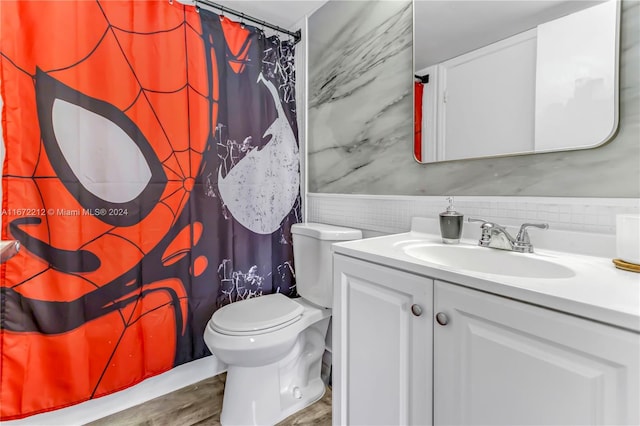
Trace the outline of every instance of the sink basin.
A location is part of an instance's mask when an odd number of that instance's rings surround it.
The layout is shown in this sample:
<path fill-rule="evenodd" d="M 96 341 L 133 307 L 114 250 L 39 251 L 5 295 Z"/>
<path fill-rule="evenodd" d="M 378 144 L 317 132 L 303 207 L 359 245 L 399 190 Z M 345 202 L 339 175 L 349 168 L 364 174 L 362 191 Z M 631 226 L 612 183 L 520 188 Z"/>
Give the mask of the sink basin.
<path fill-rule="evenodd" d="M 495 249 L 462 244 L 458 245 L 415 244 L 404 247 L 404 251 L 407 255 L 426 262 L 436 264 L 447 268 L 496 275 L 513 276 L 527 278 L 554 279 L 569 278 L 575 275 L 574 271 L 568 267 L 546 258 L 542 255 L 518 253 Z"/>

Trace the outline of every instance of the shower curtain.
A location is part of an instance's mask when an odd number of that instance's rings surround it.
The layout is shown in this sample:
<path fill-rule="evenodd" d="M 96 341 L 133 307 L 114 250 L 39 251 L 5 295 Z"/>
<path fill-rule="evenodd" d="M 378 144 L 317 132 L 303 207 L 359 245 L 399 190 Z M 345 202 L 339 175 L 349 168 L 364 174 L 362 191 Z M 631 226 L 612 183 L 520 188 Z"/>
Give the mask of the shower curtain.
<path fill-rule="evenodd" d="M 294 43 L 264 36 L 261 31 L 204 10 L 167 1 L 4 1 L 0 2 L 0 74 L 3 102 L 2 127 L 7 156 L 3 168 L 2 239 L 17 239 L 23 245 L 18 255 L 0 265 L 0 419 L 7 420 L 63 407 L 120 390 L 173 367 L 209 354 L 202 337 L 205 326 L 215 309 L 238 300 L 275 292 L 296 296 L 290 225 L 300 220 L 299 168 L 295 97 Z"/>

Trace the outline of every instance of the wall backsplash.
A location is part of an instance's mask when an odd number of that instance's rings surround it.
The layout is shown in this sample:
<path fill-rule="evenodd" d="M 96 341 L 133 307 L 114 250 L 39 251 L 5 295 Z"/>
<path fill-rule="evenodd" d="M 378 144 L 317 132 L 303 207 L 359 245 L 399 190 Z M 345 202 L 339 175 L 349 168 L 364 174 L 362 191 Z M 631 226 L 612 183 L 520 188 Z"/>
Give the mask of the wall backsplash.
<path fill-rule="evenodd" d="M 404 2 L 349 2 L 332 0 L 327 3 L 309 18 L 309 92 L 307 166 L 309 192 L 384 195 L 463 195 L 639 198 L 640 191 L 640 1 L 622 1 L 620 48 L 620 123 L 617 135 L 608 143 L 595 149 L 488 159 L 469 160 L 423 165 L 416 163 L 412 153 L 412 120 L 411 7 Z M 387 29 L 380 22 L 392 23 Z M 385 12 L 388 19 L 380 19 Z"/>
<path fill-rule="evenodd" d="M 640 214 L 640 207 L 636 200 L 623 198 L 592 198 L 524 197 L 461 196 L 455 198 L 455 208 L 467 217 L 480 218 L 497 222 L 504 226 L 516 227 L 525 222 L 541 222 L 548 223 L 551 230 L 555 230 L 615 235 L 616 214 Z M 444 197 L 385 196 L 322 194 L 308 194 L 308 220 L 357 228 L 384 234 L 404 232 L 410 229 L 411 219 L 415 217 L 438 218 L 438 214 L 444 210 L 448 203 Z M 465 227 L 479 227 L 479 225 L 465 223 Z"/>
<path fill-rule="evenodd" d="M 464 214 L 466 219 L 472 217 L 496 222 L 506 227 L 514 236 L 522 223 L 548 223 L 549 231 L 531 229 L 531 237 L 537 248 L 613 258 L 616 254 L 616 214 L 640 214 L 640 206 L 637 199 L 621 198 L 575 198 L 541 197 L 460 196 L 455 199 L 456 210 Z M 444 210 L 447 204 L 445 197 L 427 196 L 409 196 L 330 194 L 307 194 L 307 221 L 324 223 L 361 229 L 365 237 L 405 232 L 410 229 L 412 217 L 432 218 L 434 226 L 431 233 L 440 234 L 437 222 L 438 214 Z M 463 237 L 477 240 L 480 235 L 480 224 L 464 222 Z"/>

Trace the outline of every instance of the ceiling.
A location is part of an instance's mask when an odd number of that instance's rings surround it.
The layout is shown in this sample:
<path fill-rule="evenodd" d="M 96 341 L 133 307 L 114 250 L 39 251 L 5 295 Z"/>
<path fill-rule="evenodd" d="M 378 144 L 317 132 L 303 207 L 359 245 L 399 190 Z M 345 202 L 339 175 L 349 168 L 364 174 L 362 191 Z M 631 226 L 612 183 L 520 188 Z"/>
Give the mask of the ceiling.
<path fill-rule="evenodd" d="M 589 1 L 575 0 L 452 0 L 446 1 L 416 0 L 414 4 L 415 12 L 415 33 L 414 37 L 415 61 L 415 70 L 420 71 L 429 66 L 533 28 L 540 24 L 602 2 L 602 0 Z"/>
<path fill-rule="evenodd" d="M 258 0 L 212 0 L 213 2 L 251 16 L 258 19 L 291 31 L 295 31 L 299 29 L 299 23 L 305 16 L 310 14 L 328 1 L 326 0 L 305 0 L 301 1 L 287 0 L 282 1 Z M 177 0 L 182 3 L 187 4 L 193 4 L 195 0 Z M 238 20 L 241 18 L 232 18 Z"/>

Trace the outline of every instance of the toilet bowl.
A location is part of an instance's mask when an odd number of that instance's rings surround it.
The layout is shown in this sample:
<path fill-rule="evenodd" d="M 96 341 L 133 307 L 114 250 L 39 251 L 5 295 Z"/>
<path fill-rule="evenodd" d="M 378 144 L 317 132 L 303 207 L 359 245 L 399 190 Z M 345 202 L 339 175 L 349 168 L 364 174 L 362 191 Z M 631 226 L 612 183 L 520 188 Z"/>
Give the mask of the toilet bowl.
<path fill-rule="evenodd" d="M 263 425 L 274 424 L 323 397 L 325 387 L 320 377 L 321 359 L 325 349 L 325 339 L 331 310 L 313 305 L 301 299 L 290 299 L 280 294 L 273 294 L 228 305 L 229 310 L 234 307 L 240 319 L 246 305 L 251 308 L 251 302 L 260 300 L 266 311 L 272 304 L 281 308 L 281 300 L 288 302 L 295 308 L 294 317 L 269 327 L 256 330 L 231 330 L 223 328 L 227 323 L 210 321 L 205 332 L 205 341 L 217 358 L 228 365 L 221 420 L 222 425 Z"/>
<path fill-rule="evenodd" d="M 278 293 L 232 303 L 216 311 L 208 323 L 204 335 L 205 342 L 213 354 L 228 366 L 220 421 L 222 425 L 263 425 L 274 424 L 318 400 L 324 395 L 325 387 L 320 374 L 333 296 L 331 246 L 333 242 L 361 238 L 361 231 L 321 224 L 304 223 L 292 226 L 294 253 L 298 293 L 302 297 L 290 298 Z"/>

